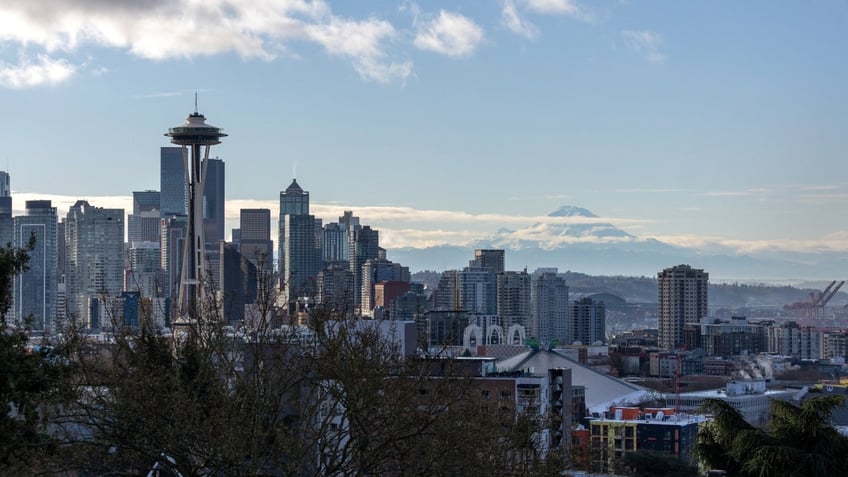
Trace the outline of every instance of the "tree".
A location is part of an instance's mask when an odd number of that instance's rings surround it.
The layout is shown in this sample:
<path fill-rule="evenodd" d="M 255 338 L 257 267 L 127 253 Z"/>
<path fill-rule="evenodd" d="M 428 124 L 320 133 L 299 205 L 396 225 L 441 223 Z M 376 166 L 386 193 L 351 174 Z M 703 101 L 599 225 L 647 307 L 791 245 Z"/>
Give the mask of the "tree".
<path fill-rule="evenodd" d="M 227 333 L 218 318 L 195 321 L 169 337 L 143 325 L 139 331 L 124 330 L 107 343 L 96 343 L 77 333 L 69 359 L 76 364 L 78 397 L 61 418 L 62 458 L 74 470 L 97 474 L 120 471 L 145 472 L 153 468 L 180 475 L 316 475 L 327 476 L 374 475 L 557 475 L 564 467 L 565 457 L 554 451 L 542 457 L 534 446 L 544 423 L 509 412 L 482 398 L 479 384 L 447 358 L 404 359 L 396 345 L 378 327 L 379 322 L 355 320 L 318 307 L 311 310 L 311 329 L 285 328 L 269 329 L 261 318 L 256 327 L 239 334 Z"/>
<path fill-rule="evenodd" d="M 771 404 L 771 419 L 765 429 L 754 428 L 746 422 L 738 411 L 725 401 L 708 399 L 703 408 L 715 418 L 699 431 L 696 453 L 707 467 L 727 471 L 729 475 L 766 477 L 773 476 L 798 476 L 841 475 L 848 464 L 848 439 L 840 435 L 830 422 L 831 411 L 844 402 L 843 396 L 814 396 L 797 405 L 790 402 L 775 400 Z"/>
<path fill-rule="evenodd" d="M 12 286 L 15 275 L 26 270 L 29 258 L 28 251 L 34 247 L 34 239 L 30 239 L 27 248 L 18 248 L 8 245 L 0 249 L 0 474 L 7 475 L 26 472 L 31 469 L 55 448 L 56 443 L 47 432 L 50 403 L 55 401 L 65 388 L 61 385 L 67 369 L 63 360 L 49 347 L 29 348 L 27 335 L 22 330 L 7 323 L 7 314 L 12 304 Z"/>

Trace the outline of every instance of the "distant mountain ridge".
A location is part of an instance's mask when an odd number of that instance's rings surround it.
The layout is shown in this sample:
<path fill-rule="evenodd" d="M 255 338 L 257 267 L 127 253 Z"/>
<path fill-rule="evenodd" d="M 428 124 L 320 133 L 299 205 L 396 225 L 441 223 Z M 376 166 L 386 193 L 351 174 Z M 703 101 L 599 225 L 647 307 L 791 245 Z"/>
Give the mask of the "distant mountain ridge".
<path fill-rule="evenodd" d="M 727 253 L 710 253 L 697 249 L 671 245 L 652 238 L 639 238 L 603 221 L 601 217 L 582 207 L 565 205 L 547 215 L 552 218 L 573 218 L 579 220 L 558 222 L 554 220 L 535 223 L 527 227 L 515 230 L 503 228 L 466 246 L 442 246 L 420 249 L 410 248 L 390 249 L 389 258 L 408 266 L 413 270 L 439 270 L 463 268 L 473 256 L 473 250 L 479 248 L 498 248 L 506 250 L 506 266 L 508 270 L 534 269 L 540 267 L 556 267 L 563 271 L 569 270 L 596 275 L 653 276 L 661 269 L 683 263 L 707 270 L 713 280 L 740 280 L 752 282 L 767 280 L 805 280 L 834 279 L 848 275 L 848 253 L 793 253 L 760 255 Z"/>

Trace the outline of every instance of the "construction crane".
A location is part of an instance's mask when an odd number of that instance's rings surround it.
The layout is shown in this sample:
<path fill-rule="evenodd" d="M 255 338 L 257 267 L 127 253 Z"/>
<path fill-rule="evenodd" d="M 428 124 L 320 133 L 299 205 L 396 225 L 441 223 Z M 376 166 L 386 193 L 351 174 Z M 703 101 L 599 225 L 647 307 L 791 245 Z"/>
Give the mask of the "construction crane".
<path fill-rule="evenodd" d="M 822 292 L 816 293 L 810 293 L 807 299 L 790 304 L 783 308 L 788 311 L 794 311 L 799 314 L 802 320 L 809 321 L 816 319 L 822 319 L 824 316 L 824 309 L 827 304 L 836 294 L 845 283 L 845 280 L 838 282 L 833 280 Z"/>

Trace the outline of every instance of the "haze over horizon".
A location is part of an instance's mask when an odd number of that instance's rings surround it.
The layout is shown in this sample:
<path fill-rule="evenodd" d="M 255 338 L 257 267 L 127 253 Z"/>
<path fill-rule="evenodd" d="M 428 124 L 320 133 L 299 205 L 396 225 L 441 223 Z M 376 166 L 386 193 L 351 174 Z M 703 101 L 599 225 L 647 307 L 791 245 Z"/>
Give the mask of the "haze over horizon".
<path fill-rule="evenodd" d="M 641 240 L 654 239 L 707 252 L 788 256 L 801 253 L 848 256 L 848 220 L 842 209 L 848 198 L 848 135 L 845 130 L 848 60 L 841 50 L 848 41 L 848 5 L 837 2 L 782 4 L 747 2 L 726 7 L 678 2 L 526 0 L 491 2 L 342 2 L 271 0 L 257 3 L 153 1 L 115 4 L 85 0 L 35 1 L 9 0 L 0 8 L 0 168 L 10 172 L 16 214 L 28 199 L 53 199 L 62 216 L 76 199 L 87 198 L 94 206 L 131 208 L 131 191 L 159 188 L 159 147 L 169 145 L 163 133 L 193 111 L 195 91 L 199 92 L 199 111 L 230 135 L 212 151 L 227 163 L 228 234 L 241 207 L 267 207 L 276 218 L 279 192 L 295 177 L 311 195 L 314 214 L 329 222 L 348 209 L 379 230 L 385 248 L 467 245 L 502 228 L 520 232 L 540 223 L 608 222 Z M 563 204 L 588 208 L 601 219 L 547 217 Z"/>

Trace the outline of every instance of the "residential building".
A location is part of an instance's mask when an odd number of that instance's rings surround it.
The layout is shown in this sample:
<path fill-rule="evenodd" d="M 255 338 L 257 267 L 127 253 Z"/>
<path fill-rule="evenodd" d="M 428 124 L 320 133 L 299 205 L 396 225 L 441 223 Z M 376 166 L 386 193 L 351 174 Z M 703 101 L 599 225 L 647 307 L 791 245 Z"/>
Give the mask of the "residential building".
<path fill-rule="evenodd" d="M 708 288 L 709 274 L 700 269 L 695 269 L 686 264 L 665 269 L 658 274 L 658 309 L 659 347 L 666 349 L 677 349 L 683 344 L 683 328 L 686 323 L 700 323 L 708 314 Z"/>
<path fill-rule="evenodd" d="M 568 289 L 565 279 L 554 272 L 545 271 L 534 278 L 532 284 L 532 336 L 544 347 L 566 342 L 569 336 L 568 315 L 569 310 Z"/>
<path fill-rule="evenodd" d="M 459 307 L 471 314 L 492 315 L 497 314 L 497 275 L 495 269 L 480 266 L 477 261 L 472 261 L 469 267 L 464 268 L 458 275 Z"/>
<path fill-rule="evenodd" d="M 495 273 L 501 273 L 505 271 L 505 257 L 503 249 L 477 249 L 475 252 L 475 261 L 478 262 L 480 267 L 493 269 Z"/>
<path fill-rule="evenodd" d="M 579 342 L 585 345 L 593 344 L 597 342 L 606 343 L 606 312 L 604 303 L 595 301 L 588 297 L 585 297 L 570 303 L 569 320 L 569 336 L 567 343 Z"/>
<path fill-rule="evenodd" d="M 521 325 L 527 330 L 531 329 L 532 310 L 531 305 L 531 276 L 525 271 L 505 271 L 496 275 L 496 311 L 501 318 L 503 327 L 508 328 L 513 325 Z"/>
<path fill-rule="evenodd" d="M 65 241 L 66 245 L 65 268 L 66 299 L 69 316 L 78 323 L 93 327 L 92 307 L 95 302 L 102 307 L 102 313 L 109 314 L 113 311 L 109 308 L 112 301 L 120 297 L 124 287 L 123 265 L 124 219 L 124 209 L 110 209 L 91 206 L 87 201 L 79 200 L 70 208 L 65 223 Z M 108 320 L 115 320 L 116 316 L 101 316 Z M 100 326 L 111 324 L 101 320 Z"/>

